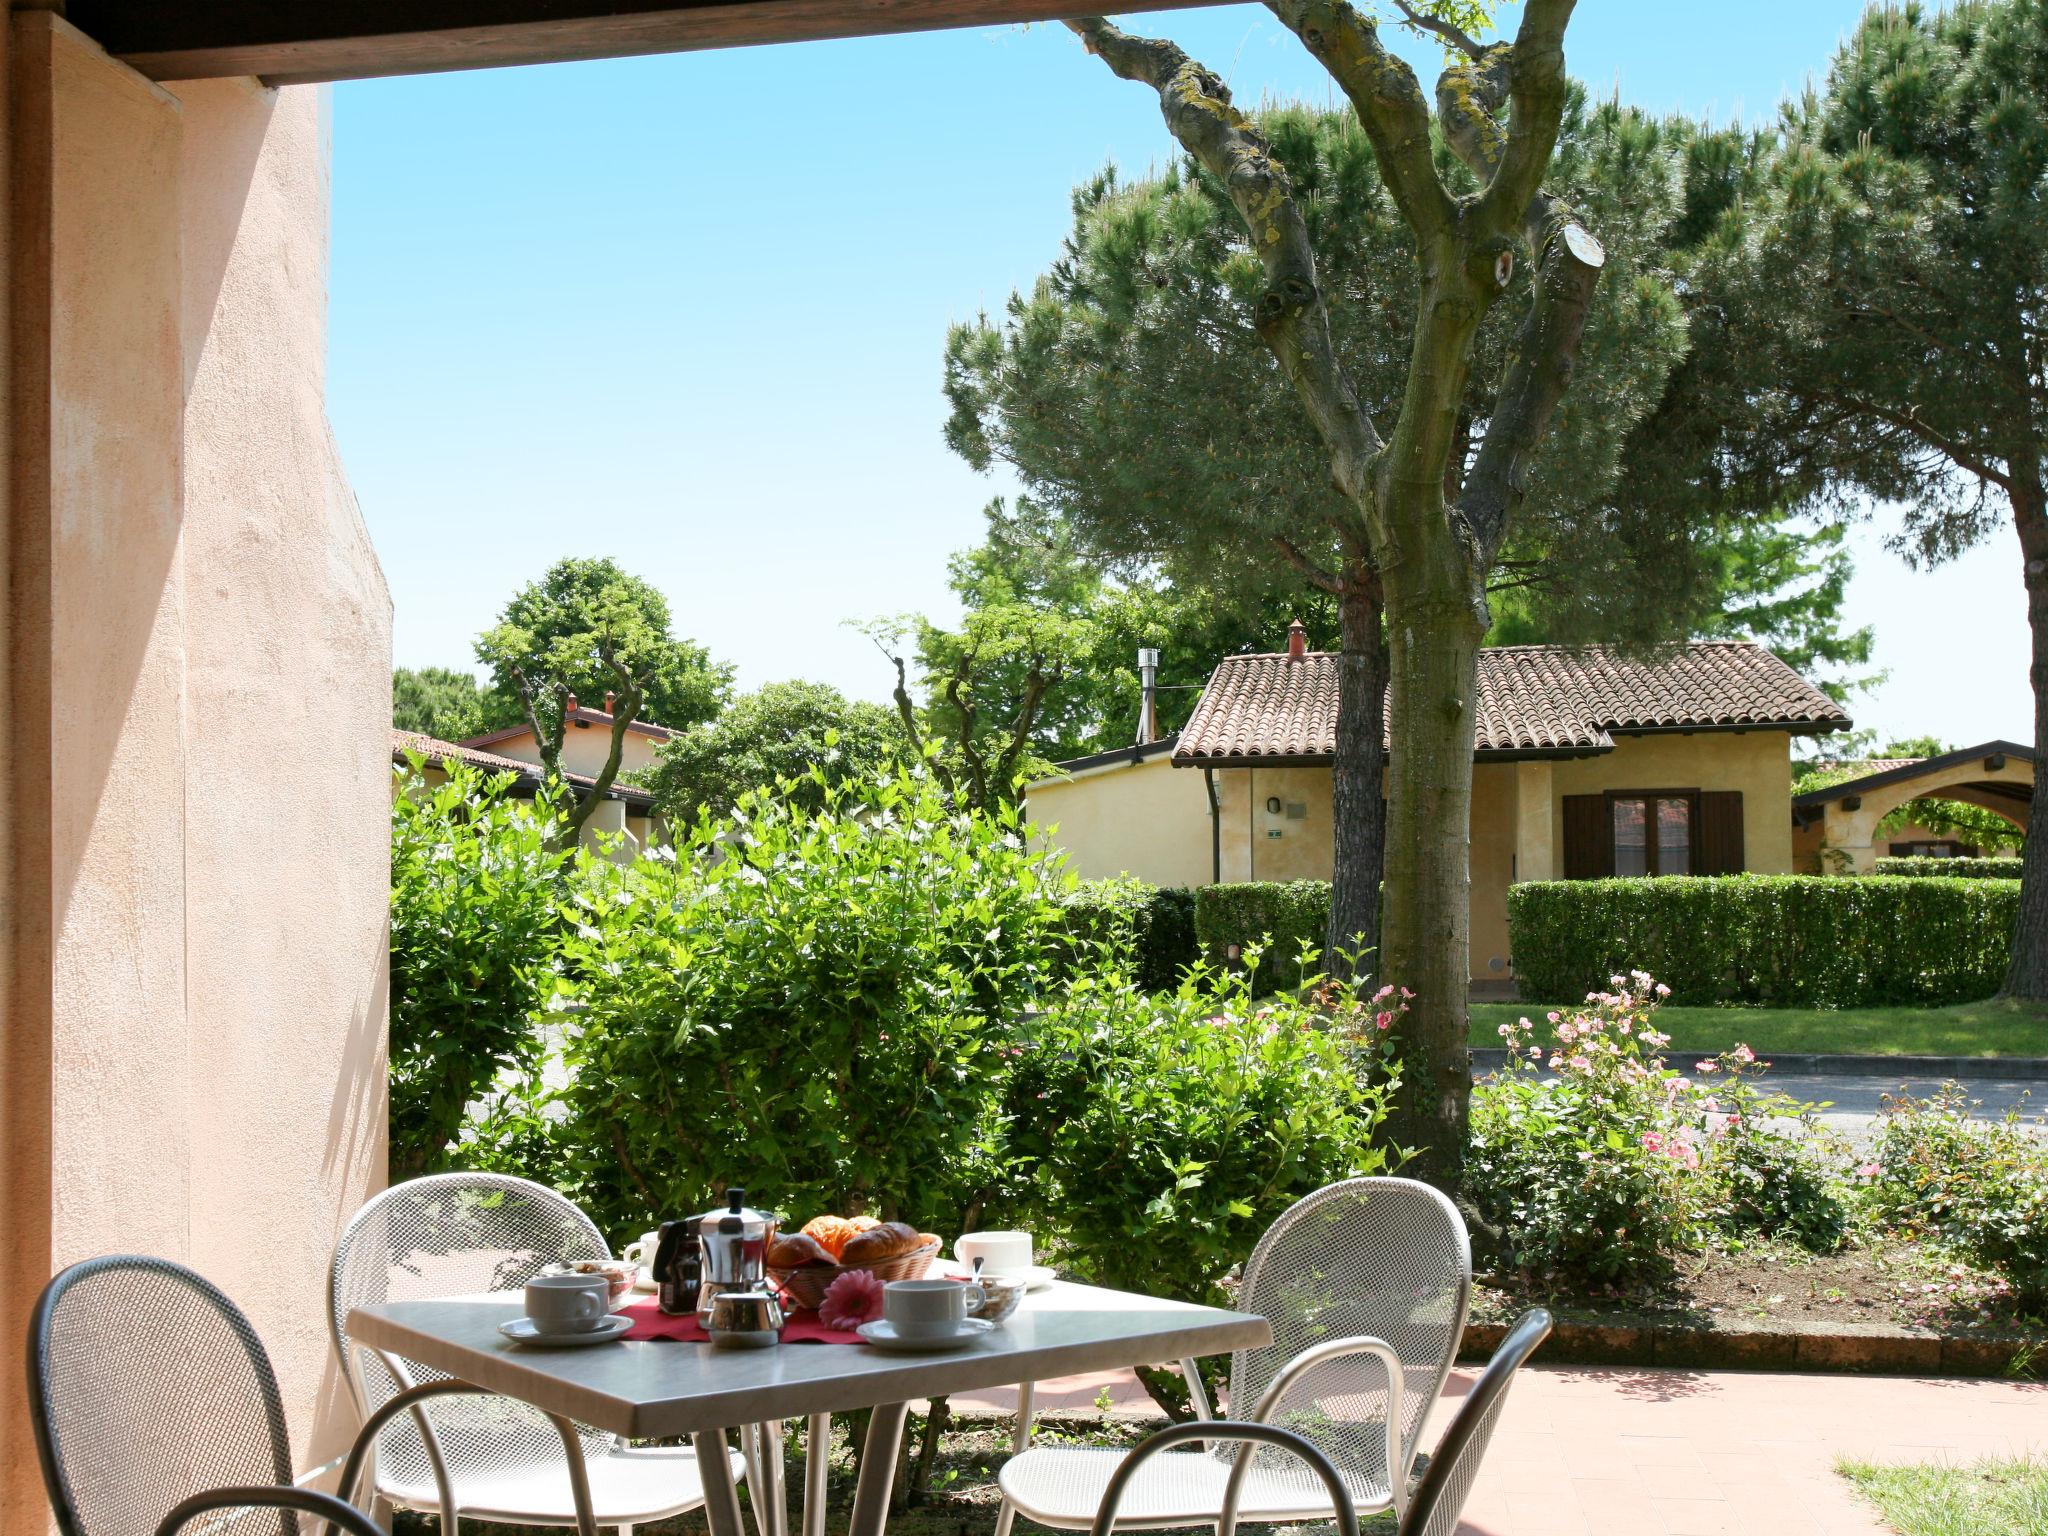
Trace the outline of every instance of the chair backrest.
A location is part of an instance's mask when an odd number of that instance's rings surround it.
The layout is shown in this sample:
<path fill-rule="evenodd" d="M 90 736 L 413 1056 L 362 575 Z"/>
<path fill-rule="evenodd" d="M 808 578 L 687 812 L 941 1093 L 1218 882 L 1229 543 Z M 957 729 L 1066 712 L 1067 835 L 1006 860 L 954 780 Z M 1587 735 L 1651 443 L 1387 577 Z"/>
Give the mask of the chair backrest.
<path fill-rule="evenodd" d="M 1411 1461 L 1428 1409 L 1442 1388 L 1463 1331 L 1469 1304 L 1471 1265 L 1468 1231 L 1454 1206 L 1441 1192 L 1416 1180 L 1369 1176 L 1340 1182 L 1306 1196 L 1278 1217 L 1247 1262 L 1237 1306 L 1269 1319 L 1275 1342 L 1233 1356 L 1229 1408 L 1232 1419 L 1248 1419 L 1274 1378 L 1290 1359 L 1311 1346 L 1350 1336 L 1374 1336 L 1391 1345 L 1404 1366 L 1400 1430 L 1405 1463 Z M 1290 1386 L 1270 1418 L 1315 1442 L 1346 1474 L 1363 1483 L 1383 1473 L 1387 1397 L 1384 1369 L 1376 1359 L 1352 1355 L 1309 1368 Z"/>
<path fill-rule="evenodd" d="M 29 1404 L 45 1483 L 62 1536 L 151 1536 L 168 1511 L 190 1495 L 226 1487 L 275 1486 L 292 1481 L 289 1439 L 276 1377 L 259 1338 L 235 1304 L 200 1275 L 171 1261 L 139 1256 L 105 1256 L 69 1266 L 49 1282 L 32 1314 L 28 1346 Z M 297 1529 L 289 1513 L 266 1509 L 241 1512 L 224 1530 L 290 1536 Z"/>
<path fill-rule="evenodd" d="M 1399 1536 L 1453 1536 L 1515 1374 L 1551 1331 L 1553 1318 L 1545 1309 L 1537 1308 L 1524 1312 L 1512 1327 L 1442 1436 L 1399 1527 Z"/>
<path fill-rule="evenodd" d="M 507 1175 L 464 1172 L 428 1176 L 394 1186 L 372 1199 L 352 1218 L 337 1245 L 330 1272 L 329 1325 L 339 1363 L 365 1414 L 408 1386 L 444 1375 L 412 1361 L 390 1361 L 349 1337 L 347 1317 L 354 1306 L 522 1289 L 533 1275 L 556 1261 L 612 1256 L 603 1237 L 581 1208 L 545 1185 Z M 561 1442 L 553 1424 L 537 1411 L 503 1399 L 446 1398 L 422 1408 L 459 1492 L 463 1472 L 560 1459 Z M 410 1414 L 399 1418 L 381 1435 L 378 1451 L 382 1467 L 409 1485 L 432 1481 L 431 1458 Z M 585 1431 L 586 1452 L 600 1456 L 613 1445 L 612 1437 Z"/>

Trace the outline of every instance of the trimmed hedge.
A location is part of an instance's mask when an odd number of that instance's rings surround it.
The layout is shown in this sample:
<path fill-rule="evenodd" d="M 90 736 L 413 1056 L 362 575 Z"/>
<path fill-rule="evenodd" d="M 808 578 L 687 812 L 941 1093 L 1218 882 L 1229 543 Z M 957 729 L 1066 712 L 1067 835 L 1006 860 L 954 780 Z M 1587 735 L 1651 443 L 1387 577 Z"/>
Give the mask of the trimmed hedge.
<path fill-rule="evenodd" d="M 1137 983 L 1147 991 L 1165 991 L 1177 988 L 1186 970 L 1195 963 L 1200 953 L 1195 932 L 1195 892 L 1185 888 L 1157 888 L 1137 879 L 1106 879 L 1084 882 L 1063 898 L 1070 938 L 1089 944 L 1107 944 L 1129 950 Z"/>
<path fill-rule="evenodd" d="M 1831 1007 L 1950 1004 L 1990 996 L 2003 980 L 2018 910 L 2019 886 L 2012 881 L 1745 875 L 1523 883 L 1509 889 L 1509 925 L 1516 977 L 1524 997 L 1563 1001 L 1608 988 L 1610 976 L 1641 968 L 1670 987 L 1672 1004 Z"/>
<path fill-rule="evenodd" d="M 1279 986 L 1297 986 L 1302 979 L 1299 955 L 1304 941 L 1319 951 L 1323 948 L 1330 918 L 1331 885 L 1327 881 L 1303 880 L 1288 882 L 1247 882 L 1216 884 L 1199 888 L 1195 895 L 1195 932 L 1201 951 L 1215 963 L 1228 964 L 1230 947 L 1266 941 L 1263 969 Z"/>
<path fill-rule="evenodd" d="M 1877 858 L 1873 873 L 1888 876 L 1987 879 L 2020 879 L 2024 861 L 2018 858 L 1950 858 L 1897 856 Z"/>

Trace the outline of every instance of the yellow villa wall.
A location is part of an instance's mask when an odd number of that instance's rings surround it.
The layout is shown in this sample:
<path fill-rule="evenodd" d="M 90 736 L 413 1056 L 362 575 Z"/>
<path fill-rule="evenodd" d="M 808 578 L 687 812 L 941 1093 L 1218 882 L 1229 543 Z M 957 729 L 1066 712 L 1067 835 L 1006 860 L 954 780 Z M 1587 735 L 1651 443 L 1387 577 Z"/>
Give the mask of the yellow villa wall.
<path fill-rule="evenodd" d="M 564 740 L 561 766 L 564 771 L 594 778 L 602 771 L 609 757 L 611 732 L 608 728 L 584 722 L 572 722 Z M 628 731 L 621 756 L 621 773 L 642 773 L 655 766 L 659 744 L 653 737 Z M 531 732 L 527 730 L 518 736 L 492 742 L 487 749 L 500 755 L 539 765 L 542 756 Z"/>
<path fill-rule="evenodd" d="M 1028 787 L 1026 809 L 1041 836 L 1070 853 L 1070 868 L 1083 879 L 1100 879 L 1129 873 L 1162 886 L 1190 886 L 1209 883 L 1211 868 L 1211 831 L 1206 790 L 1201 772 L 1173 769 L 1164 752 L 1131 766 L 1036 782 Z"/>
<path fill-rule="evenodd" d="M 316 1462 L 347 1425 L 322 1318 L 325 1263 L 341 1224 L 384 1179 L 390 602 L 324 420 L 327 170 L 323 91 L 226 80 L 159 88 L 117 63 L 49 10 L 14 11 L 5 36 L 8 302 L 5 701 L 19 773 L 6 833 L 8 1026 L 0 1035 L 0 1206 L 7 1214 L 0 1278 L 0 1326 L 18 1351 L 33 1298 L 57 1267 L 106 1251 L 150 1252 L 194 1264 L 247 1310 L 276 1361 L 300 1466 Z M 42 1531 L 48 1519 L 16 1369 L 0 1385 L 0 1527 Z"/>
<path fill-rule="evenodd" d="M 1506 895 L 1514 880 L 1561 878 L 1562 796 L 1630 789 L 1737 790 L 1744 798 L 1745 868 L 1758 873 L 1792 871 L 1789 735 L 1779 730 L 1618 737 L 1613 751 L 1586 759 L 1475 764 L 1468 854 L 1471 879 L 1470 974 L 1475 981 L 1510 977 Z M 1160 885 L 1208 883 L 1210 863 L 1208 806 L 1199 771 L 1169 768 L 1164 754 L 1135 767 L 1114 768 L 1029 789 L 1034 819 L 1062 823 L 1054 840 L 1084 874 L 1127 872 Z M 1221 821 L 1221 877 L 1223 881 L 1329 879 L 1333 865 L 1330 772 L 1325 766 L 1218 770 L 1216 774 Z M 1288 817 L 1288 805 L 1302 806 L 1305 815 Z"/>

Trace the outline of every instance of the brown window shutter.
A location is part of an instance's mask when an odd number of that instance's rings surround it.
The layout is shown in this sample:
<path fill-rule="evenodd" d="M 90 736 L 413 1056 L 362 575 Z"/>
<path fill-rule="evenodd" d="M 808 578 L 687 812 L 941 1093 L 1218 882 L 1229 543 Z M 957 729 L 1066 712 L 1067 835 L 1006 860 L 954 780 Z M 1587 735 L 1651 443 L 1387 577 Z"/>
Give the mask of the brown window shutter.
<path fill-rule="evenodd" d="M 1563 824 L 1563 872 L 1566 879 L 1605 878 L 1613 874 L 1613 848 L 1612 831 L 1605 795 L 1567 795 L 1562 798 Z"/>
<path fill-rule="evenodd" d="M 1697 869 L 1703 875 L 1739 874 L 1744 871 L 1744 842 L 1743 797 L 1739 791 L 1707 791 L 1700 794 L 1698 825 L 1696 832 L 1698 854 Z"/>

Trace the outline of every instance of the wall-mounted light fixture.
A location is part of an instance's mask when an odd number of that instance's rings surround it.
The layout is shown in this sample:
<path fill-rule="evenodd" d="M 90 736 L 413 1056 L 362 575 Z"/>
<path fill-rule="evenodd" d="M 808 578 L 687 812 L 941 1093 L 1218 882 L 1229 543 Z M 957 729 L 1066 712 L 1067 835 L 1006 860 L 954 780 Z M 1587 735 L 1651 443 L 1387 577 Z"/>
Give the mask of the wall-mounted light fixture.
<path fill-rule="evenodd" d="M 1268 814 L 1275 815 L 1280 815 L 1284 806 L 1279 796 L 1270 796 L 1265 803 Z"/>

